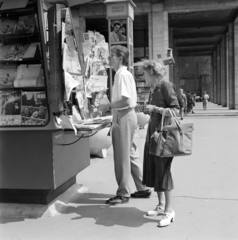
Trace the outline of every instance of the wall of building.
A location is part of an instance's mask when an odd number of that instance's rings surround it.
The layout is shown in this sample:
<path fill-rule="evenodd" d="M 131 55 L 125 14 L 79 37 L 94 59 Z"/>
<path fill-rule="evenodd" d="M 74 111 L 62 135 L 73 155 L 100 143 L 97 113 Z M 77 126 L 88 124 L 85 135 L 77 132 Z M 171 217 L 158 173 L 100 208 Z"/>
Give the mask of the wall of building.
<path fill-rule="evenodd" d="M 205 56 L 201 57 L 179 57 L 177 64 L 178 64 L 178 72 L 179 70 L 178 76 L 179 86 L 185 90 L 188 91 L 195 92 L 198 94 L 200 94 L 205 91 L 210 92 L 211 78 L 211 57 L 209 56 Z"/>

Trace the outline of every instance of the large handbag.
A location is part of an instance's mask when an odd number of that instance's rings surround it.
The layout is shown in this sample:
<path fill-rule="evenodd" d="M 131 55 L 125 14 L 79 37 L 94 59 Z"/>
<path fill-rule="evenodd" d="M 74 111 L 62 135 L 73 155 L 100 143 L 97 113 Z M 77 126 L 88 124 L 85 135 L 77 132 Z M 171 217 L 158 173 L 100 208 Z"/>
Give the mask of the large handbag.
<path fill-rule="evenodd" d="M 193 132 L 194 128 L 193 123 L 185 123 L 181 124 L 178 119 L 174 111 L 170 109 L 169 110 L 171 114 L 173 120 L 173 124 L 164 126 L 164 121 L 166 109 L 164 109 L 162 116 L 161 124 L 160 128 L 156 130 L 154 134 L 150 137 L 156 142 L 155 146 L 156 146 L 152 154 L 163 158 L 164 157 L 171 157 L 191 155 L 192 154 L 193 138 Z"/>

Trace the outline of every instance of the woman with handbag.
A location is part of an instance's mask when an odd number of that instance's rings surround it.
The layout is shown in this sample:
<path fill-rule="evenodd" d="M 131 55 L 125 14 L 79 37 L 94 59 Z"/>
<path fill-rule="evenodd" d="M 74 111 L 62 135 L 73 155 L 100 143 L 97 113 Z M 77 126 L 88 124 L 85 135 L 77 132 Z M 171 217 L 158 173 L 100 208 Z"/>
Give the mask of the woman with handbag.
<path fill-rule="evenodd" d="M 152 137 L 154 133 L 160 126 L 162 118 L 162 114 L 165 114 L 164 126 L 172 123 L 171 113 L 170 108 L 177 115 L 180 107 L 173 84 L 163 79 L 163 78 L 166 73 L 165 67 L 157 60 L 144 60 L 140 63 L 142 64 L 147 84 L 151 84 L 154 88 L 150 95 L 149 102 L 145 107 L 144 112 L 146 114 L 150 114 L 150 121 L 149 121 L 146 139 L 144 151 L 143 185 L 144 184 L 149 187 L 153 187 L 158 196 L 158 204 L 154 210 L 147 212 L 147 215 L 152 216 L 163 215 L 163 216 L 158 225 L 160 227 L 167 226 L 175 219 L 175 213 L 171 204 L 171 192 L 174 187 L 171 172 L 170 170 L 173 157 L 164 157 L 162 158 L 156 155 L 156 144 L 151 137 Z"/>

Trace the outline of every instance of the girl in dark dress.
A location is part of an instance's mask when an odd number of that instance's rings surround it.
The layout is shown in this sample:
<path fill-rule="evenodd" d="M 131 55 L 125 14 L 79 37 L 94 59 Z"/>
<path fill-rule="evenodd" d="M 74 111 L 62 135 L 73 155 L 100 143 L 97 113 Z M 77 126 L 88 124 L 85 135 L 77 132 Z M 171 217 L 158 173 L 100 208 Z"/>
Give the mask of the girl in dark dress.
<path fill-rule="evenodd" d="M 175 213 L 171 205 L 171 192 L 174 187 L 171 172 L 170 170 L 173 157 L 163 158 L 159 157 L 154 154 L 153 149 L 156 149 L 155 143 L 151 137 L 154 132 L 161 124 L 162 113 L 165 108 L 166 110 L 164 125 L 172 124 L 172 119 L 170 113 L 169 108 L 173 110 L 178 115 L 179 105 L 173 83 L 163 80 L 163 78 L 166 73 L 165 67 L 157 60 L 144 60 L 142 63 L 145 76 L 147 83 L 153 85 L 153 90 L 150 95 L 149 104 L 145 106 L 144 113 L 149 114 L 151 116 L 148 127 L 144 151 L 143 185 L 144 184 L 149 187 L 153 187 L 158 196 L 158 204 L 154 210 L 148 211 L 147 215 L 154 216 L 162 214 L 163 216 L 158 226 L 166 226 L 170 224 L 170 222 L 174 220 Z"/>

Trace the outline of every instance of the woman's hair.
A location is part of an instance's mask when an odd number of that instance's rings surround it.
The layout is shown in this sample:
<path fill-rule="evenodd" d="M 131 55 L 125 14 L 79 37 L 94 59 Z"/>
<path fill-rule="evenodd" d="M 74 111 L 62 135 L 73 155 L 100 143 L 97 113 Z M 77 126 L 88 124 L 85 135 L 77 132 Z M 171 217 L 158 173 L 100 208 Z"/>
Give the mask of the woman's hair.
<path fill-rule="evenodd" d="M 117 57 L 122 57 L 123 61 L 122 59 L 122 64 L 125 66 L 127 66 L 128 62 L 129 54 L 128 48 L 125 47 L 120 45 L 114 45 L 113 47 L 112 45 L 111 51 L 115 53 L 116 53 Z"/>
<path fill-rule="evenodd" d="M 141 61 L 141 65 L 144 71 L 149 71 L 151 75 L 154 75 L 160 78 L 165 76 L 167 72 L 164 66 L 161 62 L 157 60 L 152 60 L 144 59 Z"/>

